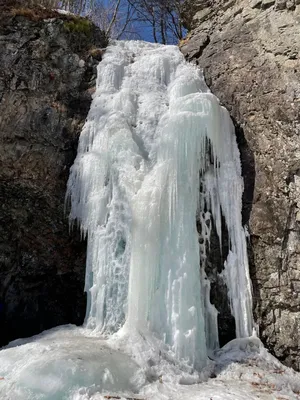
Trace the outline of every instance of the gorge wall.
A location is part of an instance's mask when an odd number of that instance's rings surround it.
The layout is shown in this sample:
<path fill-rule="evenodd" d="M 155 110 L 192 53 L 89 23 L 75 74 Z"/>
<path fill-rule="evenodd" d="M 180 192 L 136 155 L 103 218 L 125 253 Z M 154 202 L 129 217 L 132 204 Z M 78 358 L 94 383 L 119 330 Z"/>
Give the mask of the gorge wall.
<path fill-rule="evenodd" d="M 83 291 L 85 270 L 85 244 L 75 232 L 70 234 L 67 217 L 64 212 L 64 199 L 69 170 L 76 155 L 78 138 L 90 106 L 92 89 L 95 84 L 96 67 L 102 54 L 95 47 L 104 47 L 106 43 L 102 33 L 84 20 L 60 15 L 54 12 L 13 11 L 3 8 L 0 12 L 0 243 L 0 345 L 21 336 L 29 336 L 56 325 L 68 323 L 82 324 L 85 312 L 85 295 Z"/>
<path fill-rule="evenodd" d="M 242 156 L 242 165 L 245 178 L 244 209 L 244 222 L 248 224 L 251 237 L 250 253 L 256 319 L 261 337 L 267 347 L 285 364 L 299 370 L 300 332 L 300 163 L 300 65 L 299 61 L 300 39 L 300 1 L 270 0 L 232 0 L 228 1 L 204 0 L 187 0 L 184 18 L 190 32 L 186 40 L 180 46 L 187 59 L 199 65 L 203 70 L 207 84 L 229 111 L 236 124 L 238 139 Z"/>

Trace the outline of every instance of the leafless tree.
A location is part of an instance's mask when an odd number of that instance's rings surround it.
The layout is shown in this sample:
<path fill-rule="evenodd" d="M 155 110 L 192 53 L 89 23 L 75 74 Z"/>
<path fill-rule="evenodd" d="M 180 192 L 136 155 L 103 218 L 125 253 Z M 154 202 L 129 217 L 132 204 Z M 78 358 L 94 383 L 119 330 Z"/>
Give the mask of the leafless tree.
<path fill-rule="evenodd" d="M 89 18 L 104 31 L 107 37 L 115 39 L 126 38 L 128 39 L 136 37 L 134 26 L 133 25 L 135 10 L 127 0 L 119 0 L 111 1 L 109 5 L 108 4 L 98 0 L 94 7 L 90 10 L 89 14 Z"/>
<path fill-rule="evenodd" d="M 61 1 L 60 2 L 60 7 L 75 14 L 79 14 L 80 15 L 86 11 L 86 9 L 92 6 L 94 2 L 92 0 L 92 2 L 88 0 L 63 0 Z"/>
<path fill-rule="evenodd" d="M 180 17 L 183 0 L 127 0 L 135 10 L 137 19 L 142 23 L 151 27 L 153 39 L 156 43 L 160 42 L 164 44 L 171 43 L 177 40 L 181 40 L 183 38 L 184 32 Z"/>

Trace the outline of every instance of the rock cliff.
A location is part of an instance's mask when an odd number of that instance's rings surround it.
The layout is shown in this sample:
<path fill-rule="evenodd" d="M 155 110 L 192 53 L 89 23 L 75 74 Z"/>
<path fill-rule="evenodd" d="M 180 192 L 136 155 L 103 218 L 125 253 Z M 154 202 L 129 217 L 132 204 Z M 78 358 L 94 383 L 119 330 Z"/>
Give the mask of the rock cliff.
<path fill-rule="evenodd" d="M 96 66 L 102 54 L 95 49 L 106 45 L 103 34 L 85 20 L 42 11 L 38 12 L 22 9 L 13 11 L 3 8 L 0 12 L 0 326 L 0 345 L 20 336 L 29 336 L 56 325 L 68 323 L 81 324 L 85 313 L 85 296 L 83 291 L 85 268 L 85 243 L 80 241 L 77 233 L 69 233 L 68 221 L 64 211 L 64 197 L 69 170 L 76 154 L 78 137 L 90 106 L 92 89 L 95 82 Z"/>
<path fill-rule="evenodd" d="M 213 92 L 228 109 L 236 125 L 241 154 L 245 185 L 243 218 L 249 227 L 251 237 L 250 255 L 256 319 L 261 337 L 268 348 L 285 364 L 299 370 L 300 332 L 300 129 L 300 65 L 299 61 L 300 39 L 300 0 L 233 0 L 227 1 L 187 0 L 184 15 L 186 25 L 191 29 L 181 48 L 187 59 L 197 64 L 203 69 L 206 81 Z"/>

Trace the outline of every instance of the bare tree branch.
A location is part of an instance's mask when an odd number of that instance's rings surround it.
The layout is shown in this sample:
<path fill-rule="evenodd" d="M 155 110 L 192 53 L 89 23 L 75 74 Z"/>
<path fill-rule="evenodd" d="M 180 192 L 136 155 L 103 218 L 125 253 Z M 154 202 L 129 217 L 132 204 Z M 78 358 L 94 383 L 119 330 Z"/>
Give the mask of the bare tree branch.
<path fill-rule="evenodd" d="M 117 0 L 117 2 L 114 9 L 113 15 L 110 22 L 108 27 L 106 31 L 106 36 L 109 37 L 110 37 L 110 35 L 112 28 L 116 21 L 121 0 Z"/>

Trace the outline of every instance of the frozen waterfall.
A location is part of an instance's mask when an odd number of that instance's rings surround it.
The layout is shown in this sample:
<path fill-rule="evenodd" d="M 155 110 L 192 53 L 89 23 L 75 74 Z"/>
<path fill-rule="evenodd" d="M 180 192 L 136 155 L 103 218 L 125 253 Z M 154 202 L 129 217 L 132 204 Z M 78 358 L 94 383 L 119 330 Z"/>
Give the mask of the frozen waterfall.
<path fill-rule="evenodd" d="M 227 112 L 209 91 L 199 70 L 186 62 L 176 46 L 164 46 L 126 40 L 110 46 L 98 68 L 97 87 L 88 117 L 80 137 L 77 157 L 71 171 L 67 194 L 71 201 L 71 220 L 77 220 L 88 241 L 86 288 L 88 299 L 86 326 L 107 335 L 116 332 L 122 327 L 128 332 L 149 332 L 166 344 L 176 357 L 199 369 L 206 365 L 207 351 L 218 347 L 217 311 L 210 301 L 210 286 L 203 269 L 210 242 L 212 220 L 222 245 L 221 220 L 223 216 L 227 225 L 230 249 L 222 274 L 227 286 L 232 315 L 236 318 L 236 337 L 250 336 L 253 330 L 251 288 L 248 267 L 246 237 L 241 218 L 243 184 L 239 154 L 232 123 Z M 200 220 L 202 240 L 200 245 L 195 218 Z"/>

